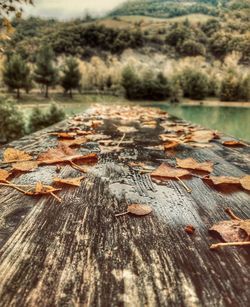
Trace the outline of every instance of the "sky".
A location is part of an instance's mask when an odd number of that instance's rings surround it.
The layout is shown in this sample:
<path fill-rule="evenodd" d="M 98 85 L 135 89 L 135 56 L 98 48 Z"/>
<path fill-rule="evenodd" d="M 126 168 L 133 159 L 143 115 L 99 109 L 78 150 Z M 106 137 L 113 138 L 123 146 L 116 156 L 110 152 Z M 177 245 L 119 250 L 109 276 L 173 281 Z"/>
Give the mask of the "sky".
<path fill-rule="evenodd" d="M 33 15 L 43 17 L 53 17 L 61 19 L 68 19 L 76 17 L 80 17 L 84 15 L 87 11 L 91 13 L 101 15 L 107 12 L 126 0 L 35 0 L 35 6 L 26 6 L 24 9 L 26 15 Z"/>

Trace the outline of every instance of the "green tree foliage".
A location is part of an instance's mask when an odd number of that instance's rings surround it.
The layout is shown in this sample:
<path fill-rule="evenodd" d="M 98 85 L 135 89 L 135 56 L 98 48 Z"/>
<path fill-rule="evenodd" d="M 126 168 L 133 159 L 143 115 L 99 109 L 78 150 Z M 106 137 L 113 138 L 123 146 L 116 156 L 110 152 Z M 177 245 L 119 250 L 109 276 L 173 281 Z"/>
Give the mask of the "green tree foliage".
<path fill-rule="evenodd" d="M 71 98 L 73 98 L 73 95 L 72 90 L 75 89 L 80 89 L 82 75 L 80 71 L 78 62 L 75 58 L 71 57 L 67 59 L 66 58 L 64 67 L 62 69 L 63 74 L 61 78 L 61 84 L 64 89 L 65 93 L 69 93 Z"/>
<path fill-rule="evenodd" d="M 122 73 L 122 80 L 121 84 L 125 90 L 125 92 L 126 98 L 131 99 L 138 99 L 140 98 L 140 94 L 142 87 L 141 81 L 140 79 L 134 70 L 134 69 L 129 66 L 125 68 Z"/>
<path fill-rule="evenodd" d="M 181 52 L 183 55 L 190 56 L 197 56 L 199 55 L 204 56 L 206 52 L 206 50 L 204 46 L 202 44 L 195 41 L 191 39 L 185 40 L 181 47 Z"/>
<path fill-rule="evenodd" d="M 167 34 L 166 39 L 166 43 L 177 48 L 178 49 L 180 49 L 185 40 L 191 38 L 192 34 L 189 28 L 186 27 L 182 25 L 176 24 L 173 29 Z"/>
<path fill-rule="evenodd" d="M 247 74 L 242 80 L 240 86 L 240 98 L 241 98 L 240 100 L 246 101 L 250 101 L 250 74 Z"/>
<path fill-rule="evenodd" d="M 176 1 L 176 4 L 174 1 L 154 0 L 149 0 L 145 1 L 141 0 L 135 1 L 127 1 L 117 8 L 111 12 L 111 16 L 143 15 L 148 16 L 171 18 L 170 17 L 182 16 L 195 13 L 200 13 L 215 16 L 219 13 L 218 12 L 215 3 L 217 1 L 193 1 L 188 5 L 183 5 L 182 1 Z"/>
<path fill-rule="evenodd" d="M 65 113 L 62 108 L 57 105 L 56 103 L 52 103 L 46 115 L 46 125 L 49 126 L 59 122 L 65 119 Z"/>
<path fill-rule="evenodd" d="M 34 78 L 36 82 L 44 86 L 45 88 L 45 97 L 48 98 L 49 94 L 49 87 L 52 86 L 56 85 L 58 81 L 58 71 L 54 65 L 54 62 L 55 58 L 54 53 L 50 46 L 46 45 L 44 45 L 40 50 L 37 57 L 36 66 L 34 73 Z"/>
<path fill-rule="evenodd" d="M 177 78 L 174 76 L 171 81 L 170 86 L 170 102 L 175 103 L 180 103 L 183 97 L 183 91 L 180 82 L 179 78 Z"/>
<path fill-rule="evenodd" d="M 44 111 L 42 110 L 38 107 L 33 108 L 32 112 L 29 119 L 29 132 L 34 132 L 45 128 L 61 121 L 65 118 L 65 113 L 57 104 L 53 103 L 50 107 L 48 111 Z"/>
<path fill-rule="evenodd" d="M 138 76 L 134 70 L 130 67 L 126 67 L 123 72 L 122 77 L 122 85 L 125 91 L 126 98 L 130 99 L 135 99 L 158 100 L 162 100 L 166 99 L 169 95 L 170 91 L 169 82 L 167 78 L 161 73 L 159 73 L 155 77 L 153 71 L 147 71 L 142 78 Z"/>
<path fill-rule="evenodd" d="M 9 100 L 1 99 L 0 104 L 0 143 L 6 143 L 15 139 L 17 139 L 21 137 L 25 134 L 25 124 L 22 112 L 15 106 L 14 102 Z"/>
<path fill-rule="evenodd" d="M 34 107 L 32 110 L 31 114 L 29 118 L 29 131 L 30 133 L 33 132 L 43 129 L 46 127 L 45 122 L 45 115 L 43 111 L 38 107 Z"/>
<path fill-rule="evenodd" d="M 23 61 L 20 55 L 13 55 L 10 59 L 5 61 L 3 72 L 3 80 L 5 84 L 8 88 L 12 90 L 16 90 L 18 100 L 20 97 L 20 90 L 22 89 L 26 89 L 30 86 L 31 82 L 30 75 L 30 69 L 28 65 Z"/>
<path fill-rule="evenodd" d="M 221 101 L 250 101 L 250 76 L 249 74 L 244 77 L 242 77 L 237 73 L 234 70 L 230 70 L 224 78 L 221 83 L 220 96 Z"/>
<path fill-rule="evenodd" d="M 190 68 L 186 68 L 179 76 L 180 83 L 183 90 L 184 96 L 193 99 L 203 99 L 207 96 L 208 92 L 209 79 L 208 79 L 207 75 L 201 72 L 197 71 L 194 70 Z"/>

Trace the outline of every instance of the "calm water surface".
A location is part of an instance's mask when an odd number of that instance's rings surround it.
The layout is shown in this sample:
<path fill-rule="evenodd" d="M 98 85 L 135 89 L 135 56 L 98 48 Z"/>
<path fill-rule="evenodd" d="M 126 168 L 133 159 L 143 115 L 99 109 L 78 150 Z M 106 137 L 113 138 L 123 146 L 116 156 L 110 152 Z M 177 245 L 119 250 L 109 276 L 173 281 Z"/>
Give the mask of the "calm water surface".
<path fill-rule="evenodd" d="M 211 106 L 212 107 L 206 106 L 167 106 L 163 104 L 160 104 L 161 108 L 176 116 L 184 119 L 190 122 L 196 123 L 208 128 L 214 129 L 237 138 L 245 140 L 250 141 L 250 108 L 242 107 L 225 107 L 221 106 L 217 107 Z"/>
<path fill-rule="evenodd" d="M 210 128 L 216 130 L 243 140 L 250 141 L 250 108 L 244 107 L 205 106 L 170 105 L 166 103 L 146 103 L 144 102 L 139 105 L 150 106 L 155 106 L 167 111 L 171 114 L 175 116 L 179 117 L 191 122 L 202 125 L 204 127 Z M 84 112 L 88 108 L 93 104 L 91 103 L 81 103 L 77 104 L 75 103 L 73 104 L 66 104 L 62 107 L 64 107 L 65 111 L 68 115 L 72 115 Z M 31 109 L 27 109 L 26 115 L 29 114 Z"/>

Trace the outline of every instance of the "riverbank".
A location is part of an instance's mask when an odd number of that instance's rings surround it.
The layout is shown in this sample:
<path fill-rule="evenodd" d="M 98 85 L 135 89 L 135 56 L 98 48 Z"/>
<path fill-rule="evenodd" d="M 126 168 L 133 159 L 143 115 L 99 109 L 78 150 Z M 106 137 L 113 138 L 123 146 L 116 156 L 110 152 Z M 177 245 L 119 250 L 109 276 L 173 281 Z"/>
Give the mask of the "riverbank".
<path fill-rule="evenodd" d="M 21 99 L 17 101 L 17 105 L 24 105 L 31 108 L 38 105 L 43 107 L 50 103 L 54 102 L 58 103 L 63 106 L 69 104 L 100 103 L 113 103 L 117 104 L 125 102 L 129 104 L 134 104 L 136 103 L 141 104 L 143 103 L 148 104 L 152 104 L 152 101 L 131 101 L 122 96 L 107 95 L 102 93 L 98 94 L 76 94 L 71 98 L 60 93 L 51 93 L 50 97 L 46 98 L 40 95 L 36 94 L 23 95 Z M 198 106 L 202 105 L 204 106 L 219 107 L 217 106 L 226 107 L 241 107 L 250 108 L 250 102 L 246 102 L 232 101 L 233 102 L 220 101 L 216 98 L 210 98 L 203 100 L 193 100 L 184 98 L 178 105 L 185 106 Z M 156 104 L 162 103 L 166 103 L 172 105 L 168 100 L 164 101 L 155 101 Z"/>

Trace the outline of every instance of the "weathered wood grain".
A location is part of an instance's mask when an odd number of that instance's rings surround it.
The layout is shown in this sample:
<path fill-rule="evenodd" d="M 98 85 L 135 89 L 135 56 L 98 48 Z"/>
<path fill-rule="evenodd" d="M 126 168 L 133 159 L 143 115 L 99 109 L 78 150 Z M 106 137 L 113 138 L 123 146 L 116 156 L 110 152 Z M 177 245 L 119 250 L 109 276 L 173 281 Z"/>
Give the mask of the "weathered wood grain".
<path fill-rule="evenodd" d="M 193 157 L 200 161 L 211 160 L 216 164 L 214 174 L 239 176 L 250 173 L 250 147 L 233 149 L 223 147 L 218 140 L 213 141 L 213 148 L 193 149 L 186 145 L 177 150 L 175 155 L 169 154 L 147 147 L 159 144 L 158 134 L 162 131 L 159 127 L 155 129 L 140 129 L 134 136 L 134 144 L 124 144 L 121 152 L 101 155 L 99 162 L 89 173 L 79 189 L 65 188 L 59 194 L 63 201 L 60 205 L 51 197 L 29 198 L 5 187 L 0 187 L 0 306 L 243 306 L 247 306 L 250 300 L 249 283 L 250 250 L 246 248 L 227 248 L 212 252 L 208 246 L 217 240 L 210 236 L 208 229 L 216 222 L 227 219 L 224 208 L 231 207 L 237 215 L 243 218 L 250 218 L 250 195 L 246 191 L 236 190 L 229 193 L 210 186 L 197 177 L 185 181 L 192 190 L 191 195 L 176 181 L 171 180 L 161 185 L 153 183 L 147 174 L 142 174 L 128 166 L 128 161 L 149 161 L 157 166 L 163 161 L 173 163 L 175 157 Z M 65 122 L 55 127 L 32 135 L 11 144 L 11 146 L 29 151 L 35 155 L 56 144 L 55 138 L 48 135 L 48 131 L 68 127 Z M 64 166 L 58 175 L 55 166 L 40 167 L 36 172 L 21 175 L 15 181 L 24 184 L 30 184 L 40 180 L 50 185 L 53 176 L 72 177 L 80 174 L 68 166 Z M 127 205 L 133 203 L 143 203 L 151 205 L 154 210 L 153 214 L 142 218 L 127 216 L 116 218 L 115 213 L 126 211 Z M 115 132 L 112 123 L 118 124 L 115 119 L 110 119 L 98 130 L 118 140 L 123 136 Z M 185 234 L 184 227 L 191 223 L 196 229 L 196 234 L 192 236 Z M 91 141 L 86 147 L 93 151 L 98 150 L 98 145 Z"/>

